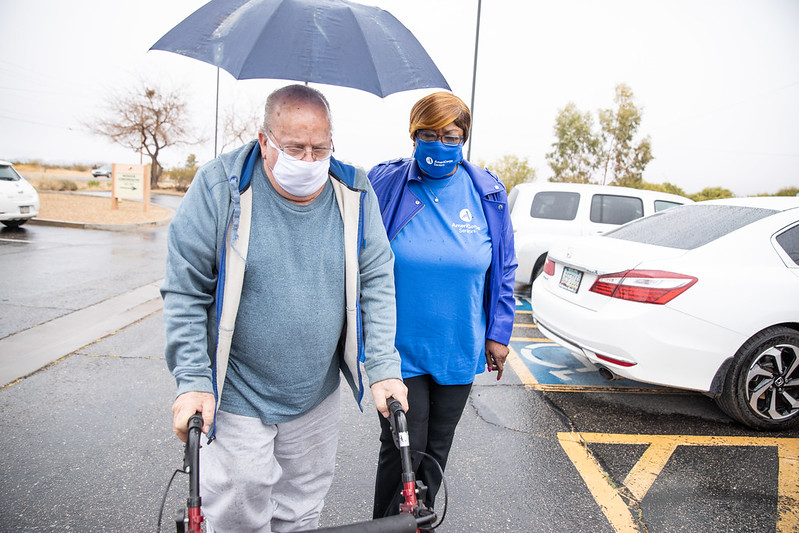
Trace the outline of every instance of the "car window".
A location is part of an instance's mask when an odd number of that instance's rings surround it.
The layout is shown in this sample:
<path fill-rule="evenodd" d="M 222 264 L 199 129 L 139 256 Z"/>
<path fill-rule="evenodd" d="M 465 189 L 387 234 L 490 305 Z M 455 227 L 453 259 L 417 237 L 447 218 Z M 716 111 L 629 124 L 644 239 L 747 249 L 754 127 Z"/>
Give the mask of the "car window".
<path fill-rule="evenodd" d="M 697 248 L 749 224 L 778 212 L 770 209 L 728 205 L 704 205 L 692 204 L 665 210 L 622 227 L 606 232 L 605 236 L 623 240 L 687 250 Z"/>
<path fill-rule="evenodd" d="M 675 207 L 683 204 L 677 202 L 662 200 L 655 200 L 654 203 L 655 212 L 659 212 L 669 208 Z"/>
<path fill-rule="evenodd" d="M 558 220 L 575 220 L 580 199 L 580 194 L 575 192 L 557 191 L 538 192 L 533 199 L 531 207 L 530 216 L 536 218 Z"/>
<path fill-rule="evenodd" d="M 620 225 L 643 216 L 643 201 L 639 198 L 626 196 L 614 195 L 597 194 L 592 197 L 591 205 L 590 218 L 591 222 Z"/>
<path fill-rule="evenodd" d="M 776 238 L 777 243 L 780 245 L 794 263 L 799 264 L 799 225 L 797 225 L 780 234 Z"/>
<path fill-rule="evenodd" d="M 0 180 L 7 181 L 19 181 L 20 177 L 18 173 L 10 166 L 6 165 L 2 165 L 0 168 Z"/>

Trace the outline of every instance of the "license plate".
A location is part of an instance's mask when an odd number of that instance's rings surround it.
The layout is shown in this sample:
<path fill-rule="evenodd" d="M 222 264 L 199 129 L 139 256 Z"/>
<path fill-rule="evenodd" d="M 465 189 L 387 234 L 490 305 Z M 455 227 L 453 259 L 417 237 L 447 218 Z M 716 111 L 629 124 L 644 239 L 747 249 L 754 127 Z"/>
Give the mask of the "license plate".
<path fill-rule="evenodd" d="M 20 213 L 22 214 L 26 214 L 30 213 L 30 206 L 20 206 Z"/>
<path fill-rule="evenodd" d="M 559 286 L 571 292 L 575 293 L 578 291 L 581 281 L 583 273 L 575 269 L 564 267 L 560 281 Z"/>

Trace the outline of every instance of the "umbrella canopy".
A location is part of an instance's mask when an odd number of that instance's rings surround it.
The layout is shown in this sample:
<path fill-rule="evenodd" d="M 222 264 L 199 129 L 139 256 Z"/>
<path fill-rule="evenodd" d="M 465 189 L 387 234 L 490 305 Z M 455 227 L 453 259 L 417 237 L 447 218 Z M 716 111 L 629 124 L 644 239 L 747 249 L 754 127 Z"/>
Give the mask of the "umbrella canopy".
<path fill-rule="evenodd" d="M 412 33 L 389 13 L 381 9 L 344 0 L 212 0 L 177 25 L 150 48 L 173 52 L 218 66 L 238 79 L 283 79 L 356 88 L 384 97 L 395 92 L 424 88 L 450 88 L 432 60 Z"/>

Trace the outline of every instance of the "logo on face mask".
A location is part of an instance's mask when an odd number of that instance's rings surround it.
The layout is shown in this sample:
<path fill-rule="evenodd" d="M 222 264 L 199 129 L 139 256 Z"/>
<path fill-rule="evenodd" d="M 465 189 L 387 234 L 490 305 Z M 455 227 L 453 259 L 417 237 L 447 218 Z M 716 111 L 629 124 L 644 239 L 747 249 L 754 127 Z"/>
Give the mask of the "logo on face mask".
<path fill-rule="evenodd" d="M 460 163 L 463 158 L 462 153 L 462 145 L 447 145 L 438 141 L 432 141 L 428 142 L 417 140 L 415 149 L 414 156 L 420 168 L 424 173 L 433 178 L 442 178 L 451 174 L 455 171 L 456 166 Z"/>

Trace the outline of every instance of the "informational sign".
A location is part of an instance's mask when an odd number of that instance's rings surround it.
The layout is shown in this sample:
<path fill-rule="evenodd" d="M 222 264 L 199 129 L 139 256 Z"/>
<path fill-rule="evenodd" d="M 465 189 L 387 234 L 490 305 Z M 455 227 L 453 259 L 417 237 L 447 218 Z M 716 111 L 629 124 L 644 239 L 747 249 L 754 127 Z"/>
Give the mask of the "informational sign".
<path fill-rule="evenodd" d="M 114 163 L 112 166 L 112 208 L 118 208 L 118 200 L 133 200 L 142 201 L 146 211 L 149 204 L 150 189 L 149 184 L 149 165 L 123 164 Z"/>

